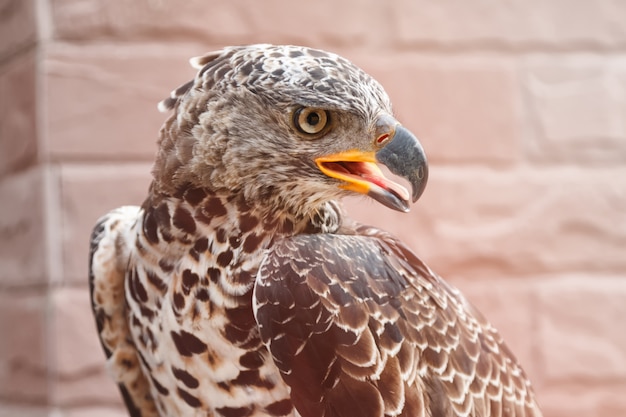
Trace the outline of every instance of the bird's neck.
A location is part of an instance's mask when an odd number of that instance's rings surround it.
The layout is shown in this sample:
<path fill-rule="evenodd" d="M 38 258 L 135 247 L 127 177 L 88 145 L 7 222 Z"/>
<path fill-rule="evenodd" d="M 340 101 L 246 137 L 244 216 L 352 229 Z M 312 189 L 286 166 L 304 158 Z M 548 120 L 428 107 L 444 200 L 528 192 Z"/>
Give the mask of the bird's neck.
<path fill-rule="evenodd" d="M 334 203 L 326 203 L 306 216 L 296 216 L 287 211 L 276 210 L 271 212 L 266 207 L 251 205 L 240 196 L 215 192 L 201 188 L 185 188 L 171 195 L 151 193 L 143 205 L 143 214 L 141 222 L 137 224 L 137 247 L 156 268 L 175 275 L 188 268 L 198 274 L 218 269 L 230 272 L 222 274 L 221 282 L 225 297 L 241 295 L 249 291 L 266 250 L 278 239 L 304 233 L 333 233 L 339 228 L 341 220 L 340 207 Z"/>
<path fill-rule="evenodd" d="M 144 215 L 144 234 L 155 241 L 161 240 L 169 245 L 173 243 L 189 244 L 200 238 L 210 235 L 226 233 L 230 236 L 251 233 L 267 235 L 274 238 L 291 236 L 302 233 L 333 233 L 339 229 L 342 219 L 342 209 L 338 202 L 325 202 L 305 210 L 294 211 L 287 208 L 270 204 L 266 201 L 249 202 L 241 194 L 224 191 L 214 191 L 207 188 L 183 187 L 171 194 L 157 193 L 152 186 L 148 199 L 143 203 Z"/>

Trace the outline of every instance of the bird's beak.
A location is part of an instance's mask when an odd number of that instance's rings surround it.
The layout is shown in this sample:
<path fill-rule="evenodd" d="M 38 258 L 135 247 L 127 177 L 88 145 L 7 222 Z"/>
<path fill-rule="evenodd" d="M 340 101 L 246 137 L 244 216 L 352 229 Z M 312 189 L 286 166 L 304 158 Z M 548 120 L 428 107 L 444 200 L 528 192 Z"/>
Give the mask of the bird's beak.
<path fill-rule="evenodd" d="M 414 203 L 423 193 L 427 182 L 428 170 L 426 158 L 422 146 L 414 135 L 404 127 L 397 125 L 388 136 L 385 145 L 377 151 L 365 152 L 353 150 L 320 157 L 315 160 L 319 169 L 328 176 L 342 181 L 341 188 L 367 195 L 388 207 L 399 211 L 408 212 L 411 194 L 405 187 L 386 178 L 376 163 L 380 163 L 386 166 L 391 172 L 408 180 L 412 188 L 412 199 Z"/>

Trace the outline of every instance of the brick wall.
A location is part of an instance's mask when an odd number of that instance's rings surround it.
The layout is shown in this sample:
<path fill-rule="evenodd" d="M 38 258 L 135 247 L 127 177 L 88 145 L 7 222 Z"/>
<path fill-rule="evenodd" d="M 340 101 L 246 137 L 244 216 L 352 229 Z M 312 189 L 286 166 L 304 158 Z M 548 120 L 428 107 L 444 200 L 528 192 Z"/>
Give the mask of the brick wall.
<path fill-rule="evenodd" d="M 122 416 L 120 400 L 105 372 L 89 309 L 86 272 L 88 236 L 96 217 L 118 205 L 140 203 L 146 191 L 157 131 L 164 118 L 154 107 L 171 89 L 193 76 L 186 59 L 226 44 L 265 42 L 305 44 L 342 53 L 380 80 L 391 95 L 399 118 L 420 137 L 431 160 L 431 181 L 424 196 L 409 215 L 398 214 L 361 199 L 348 202 L 354 217 L 387 228 L 406 240 L 430 265 L 456 285 L 498 326 L 531 375 L 546 416 L 624 416 L 626 410 L 626 253 L 626 2 L 615 0 L 437 0 L 318 0 L 307 4 L 284 1 L 114 0 L 5 0 L 0 3 L 0 387 L 0 416 Z"/>

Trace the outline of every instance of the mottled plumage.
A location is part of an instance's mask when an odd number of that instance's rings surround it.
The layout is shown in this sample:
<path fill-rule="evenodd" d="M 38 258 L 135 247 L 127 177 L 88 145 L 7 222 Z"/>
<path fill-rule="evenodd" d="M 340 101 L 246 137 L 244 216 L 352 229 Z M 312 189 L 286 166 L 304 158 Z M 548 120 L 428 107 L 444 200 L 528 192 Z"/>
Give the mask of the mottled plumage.
<path fill-rule="evenodd" d="M 427 165 L 419 142 L 393 118 L 389 99 L 379 83 L 338 55 L 296 46 L 255 45 L 226 48 L 191 61 L 199 71 L 195 79 L 175 90 L 159 107 L 173 111 L 161 130 L 152 186 L 142 207 L 122 206 L 99 219 L 91 238 L 90 279 L 93 311 L 109 368 L 132 416 L 212 416 L 221 417 L 274 416 L 332 417 L 337 416 L 541 416 L 528 379 L 494 328 L 454 289 L 434 273 L 401 242 L 380 230 L 354 223 L 343 215 L 338 199 L 347 194 L 363 193 L 395 210 L 407 211 L 411 194 L 415 202 L 426 184 Z M 376 162 L 411 182 L 412 192 L 384 177 Z"/>

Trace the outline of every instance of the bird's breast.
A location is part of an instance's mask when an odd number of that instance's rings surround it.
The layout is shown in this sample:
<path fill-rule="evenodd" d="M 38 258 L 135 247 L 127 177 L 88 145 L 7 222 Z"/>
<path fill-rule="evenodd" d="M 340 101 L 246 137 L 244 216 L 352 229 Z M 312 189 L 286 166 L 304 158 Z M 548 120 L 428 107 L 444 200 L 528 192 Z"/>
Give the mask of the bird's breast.
<path fill-rule="evenodd" d="M 260 338 L 252 310 L 252 292 L 256 274 L 272 235 L 267 232 L 262 220 L 250 212 L 245 212 L 219 198 L 205 195 L 201 204 L 191 205 L 183 200 L 176 203 L 166 201 L 157 206 L 151 214 L 147 211 L 143 222 L 137 226 L 137 254 L 127 275 L 126 284 L 127 303 L 132 337 L 137 347 L 143 372 L 150 377 L 152 392 L 163 415 L 192 416 L 198 412 L 229 415 L 271 415 L 267 410 L 280 409 L 287 415 L 292 411 L 287 388 Z M 152 221 L 144 221 L 152 215 L 157 224 L 154 230 L 150 229 Z"/>

